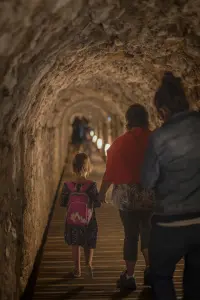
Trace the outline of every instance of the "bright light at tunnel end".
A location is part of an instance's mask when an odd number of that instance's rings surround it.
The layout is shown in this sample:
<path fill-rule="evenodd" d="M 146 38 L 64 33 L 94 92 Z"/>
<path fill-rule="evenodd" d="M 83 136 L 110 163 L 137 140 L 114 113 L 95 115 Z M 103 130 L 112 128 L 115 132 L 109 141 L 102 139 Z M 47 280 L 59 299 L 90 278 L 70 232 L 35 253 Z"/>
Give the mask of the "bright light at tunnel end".
<path fill-rule="evenodd" d="M 104 149 L 105 153 L 106 157 L 107 156 L 107 152 L 110 147 L 110 144 L 106 144 Z"/>
<path fill-rule="evenodd" d="M 97 141 L 97 148 L 100 150 L 102 148 L 103 144 L 103 142 L 101 138 L 100 137 Z"/>

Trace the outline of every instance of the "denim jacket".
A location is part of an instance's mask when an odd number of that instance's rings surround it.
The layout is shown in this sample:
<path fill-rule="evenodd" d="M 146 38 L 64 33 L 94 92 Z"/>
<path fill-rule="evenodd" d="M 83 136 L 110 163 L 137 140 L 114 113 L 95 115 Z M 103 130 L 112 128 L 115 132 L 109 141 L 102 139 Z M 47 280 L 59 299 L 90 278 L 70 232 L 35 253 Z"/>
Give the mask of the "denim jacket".
<path fill-rule="evenodd" d="M 150 138 L 142 172 L 142 184 L 144 188 L 150 189 L 154 189 L 155 193 L 155 200 L 156 204 L 155 209 L 155 213 L 163 215 L 179 215 L 196 213 L 200 213 L 200 112 L 196 112 L 182 112 L 175 115 L 161 127 L 153 132 Z"/>

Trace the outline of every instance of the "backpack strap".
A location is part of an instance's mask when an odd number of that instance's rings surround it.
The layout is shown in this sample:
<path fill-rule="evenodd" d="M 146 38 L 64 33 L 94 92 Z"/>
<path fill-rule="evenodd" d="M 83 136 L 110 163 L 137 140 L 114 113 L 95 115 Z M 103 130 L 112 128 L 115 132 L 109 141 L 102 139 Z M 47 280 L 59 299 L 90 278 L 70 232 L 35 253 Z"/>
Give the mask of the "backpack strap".
<path fill-rule="evenodd" d="M 76 184 L 75 186 L 73 182 L 65 182 L 65 184 L 69 190 L 71 192 L 75 192 L 76 190 Z"/>
<path fill-rule="evenodd" d="M 65 184 L 70 192 L 74 192 L 78 191 L 76 189 L 76 184 L 75 184 L 72 182 L 65 182 Z M 87 192 L 89 188 L 90 188 L 93 182 L 94 181 L 88 181 L 83 185 L 82 186 L 80 191 L 83 192 Z"/>
<path fill-rule="evenodd" d="M 94 181 L 87 181 L 81 188 L 81 192 L 87 192 L 91 186 L 93 182 Z"/>

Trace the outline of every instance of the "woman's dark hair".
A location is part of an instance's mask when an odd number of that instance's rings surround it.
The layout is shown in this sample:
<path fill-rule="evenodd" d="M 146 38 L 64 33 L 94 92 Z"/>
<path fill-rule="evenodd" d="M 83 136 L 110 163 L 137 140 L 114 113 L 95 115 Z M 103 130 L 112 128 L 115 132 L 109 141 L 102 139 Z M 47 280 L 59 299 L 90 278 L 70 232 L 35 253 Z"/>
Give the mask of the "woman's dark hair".
<path fill-rule="evenodd" d="M 84 175 L 84 173 L 89 173 L 90 171 L 90 161 L 88 156 L 86 155 L 88 154 L 83 153 L 80 153 L 76 154 L 73 160 L 72 167 L 73 165 L 73 172 L 77 175 Z"/>
<path fill-rule="evenodd" d="M 148 117 L 148 113 L 144 106 L 143 106 L 139 104 L 132 104 L 128 109 L 125 115 L 126 121 L 126 127 L 127 129 L 131 129 L 134 127 L 139 127 L 144 128 L 148 127 L 149 123 Z"/>
<path fill-rule="evenodd" d="M 172 115 L 189 109 L 189 104 L 186 97 L 182 83 L 181 78 L 177 77 L 174 76 L 172 72 L 165 72 L 160 86 L 155 94 L 154 103 L 158 111 L 162 108 L 167 108 Z"/>

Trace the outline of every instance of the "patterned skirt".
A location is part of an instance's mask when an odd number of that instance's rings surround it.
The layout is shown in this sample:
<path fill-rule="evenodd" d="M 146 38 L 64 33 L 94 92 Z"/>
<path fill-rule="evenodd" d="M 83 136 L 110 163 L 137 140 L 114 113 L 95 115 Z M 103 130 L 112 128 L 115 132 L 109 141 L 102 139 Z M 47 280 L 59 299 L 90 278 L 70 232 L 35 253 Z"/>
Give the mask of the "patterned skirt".
<path fill-rule="evenodd" d="M 98 230 L 97 222 L 95 214 L 93 214 L 93 216 L 88 226 L 83 227 L 71 225 L 66 224 L 65 228 L 64 239 L 65 237 L 65 242 L 69 245 L 77 245 L 83 247 L 87 247 L 91 249 L 95 249 L 96 247 L 97 238 Z"/>

